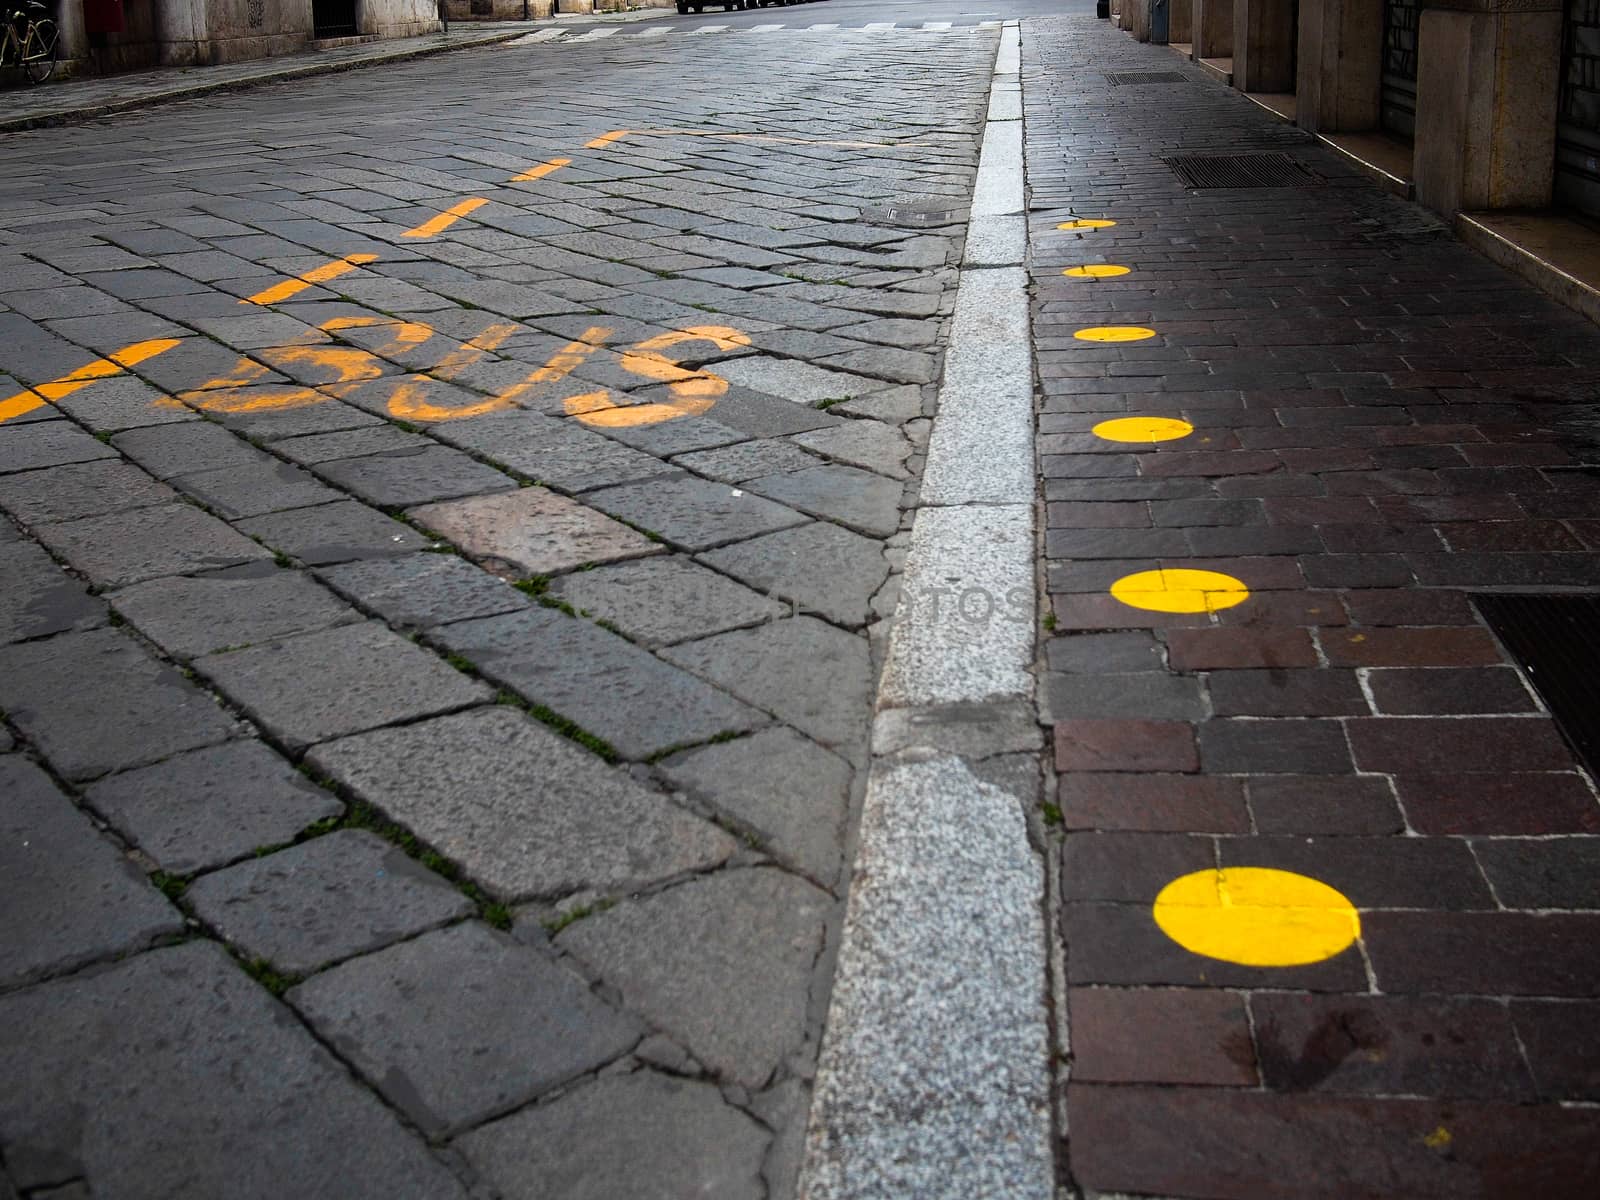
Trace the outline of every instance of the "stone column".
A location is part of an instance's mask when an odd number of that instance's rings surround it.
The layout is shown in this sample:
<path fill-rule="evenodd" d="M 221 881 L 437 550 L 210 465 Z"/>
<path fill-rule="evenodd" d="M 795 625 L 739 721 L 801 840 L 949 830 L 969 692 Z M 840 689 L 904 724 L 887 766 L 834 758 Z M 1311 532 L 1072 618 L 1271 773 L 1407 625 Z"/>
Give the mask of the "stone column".
<path fill-rule="evenodd" d="M 1195 0 L 1169 0 L 1169 26 L 1168 43 L 1191 44 L 1192 38 L 1191 9 Z"/>
<path fill-rule="evenodd" d="M 1150 16 L 1151 0 L 1132 0 L 1124 5 L 1129 14 L 1130 22 L 1129 30 L 1139 42 L 1146 42 L 1150 41 Z"/>
<path fill-rule="evenodd" d="M 153 0 L 154 29 L 158 63 L 162 66 L 208 65 L 212 60 L 207 17 L 207 0 Z"/>
<path fill-rule="evenodd" d="M 1415 187 L 1418 201 L 1447 216 L 1463 210 L 1540 207 L 1551 201 L 1562 40 L 1561 0 L 1436 0 L 1437 6 L 1422 11 L 1419 38 Z"/>
<path fill-rule="evenodd" d="M 1234 85 L 1241 91 L 1267 93 L 1285 93 L 1295 90 L 1293 70 L 1297 29 L 1295 25 L 1293 0 L 1234 0 L 1232 25 L 1234 36 Z"/>
<path fill-rule="evenodd" d="M 1311 132 L 1362 131 L 1376 128 L 1379 123 L 1382 61 L 1383 0 L 1303 0 L 1300 7 L 1297 94 L 1297 124 Z"/>
<path fill-rule="evenodd" d="M 1232 57 L 1234 51 L 1233 32 L 1233 18 L 1234 0 L 1192 0 L 1193 55 L 1195 59 Z"/>

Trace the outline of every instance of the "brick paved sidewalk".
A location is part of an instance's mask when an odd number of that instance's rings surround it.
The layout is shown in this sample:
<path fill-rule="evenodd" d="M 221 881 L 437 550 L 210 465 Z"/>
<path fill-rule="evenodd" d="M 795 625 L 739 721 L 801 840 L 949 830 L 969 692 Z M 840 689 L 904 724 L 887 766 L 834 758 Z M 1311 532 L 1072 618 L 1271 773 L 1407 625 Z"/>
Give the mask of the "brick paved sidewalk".
<path fill-rule="evenodd" d="M 1188 1197 L 1593 1196 L 1600 1184 L 1600 815 L 1592 782 L 1473 601 L 1476 594 L 1600 588 L 1600 498 L 1592 403 L 1600 382 L 1600 332 L 1458 244 L 1432 216 L 1386 195 L 1200 71 L 1086 16 L 1027 22 L 1023 38 L 1041 403 L 1038 454 L 1048 512 L 1046 560 L 1054 623 L 1044 687 L 1059 774 L 1060 879 L 1071 1036 L 1066 1132 L 1071 1177 L 1086 1190 Z M 1295 187 L 1188 190 L 1160 155 L 1284 152 L 1312 173 Z M 1187 83 L 1113 84 L 1106 72 L 1176 70 Z M 1167 421 L 1130 430 L 1101 423 L 1131 416 Z"/>

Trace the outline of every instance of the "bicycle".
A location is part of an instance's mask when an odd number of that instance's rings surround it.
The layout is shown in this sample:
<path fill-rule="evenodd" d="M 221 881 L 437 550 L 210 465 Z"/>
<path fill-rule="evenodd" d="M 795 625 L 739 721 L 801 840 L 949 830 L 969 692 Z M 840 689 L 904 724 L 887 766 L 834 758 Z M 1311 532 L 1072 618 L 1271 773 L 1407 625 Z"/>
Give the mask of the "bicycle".
<path fill-rule="evenodd" d="M 0 68 L 10 65 L 18 66 L 32 83 L 41 83 L 47 80 L 55 69 L 59 47 L 59 36 L 55 21 L 43 15 L 47 10 L 45 5 L 37 0 L 23 0 L 22 7 L 13 9 L 7 14 L 0 37 Z"/>

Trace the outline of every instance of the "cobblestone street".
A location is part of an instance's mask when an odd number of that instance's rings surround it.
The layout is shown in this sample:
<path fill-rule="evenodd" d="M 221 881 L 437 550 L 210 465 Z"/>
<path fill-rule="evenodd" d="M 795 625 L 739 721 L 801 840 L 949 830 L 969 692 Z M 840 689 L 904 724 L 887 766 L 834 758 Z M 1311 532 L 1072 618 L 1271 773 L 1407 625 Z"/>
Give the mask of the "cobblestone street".
<path fill-rule="evenodd" d="M 0 1148 L 11 1185 L 27 1194 L 144 1196 L 783 1195 L 792 1191 L 844 892 L 847 831 L 861 792 L 876 659 L 905 551 L 998 32 L 968 28 L 789 39 L 779 76 L 759 39 L 719 46 L 501 45 L 9 137 L 0 203 L 0 520 L 3 851 Z"/>

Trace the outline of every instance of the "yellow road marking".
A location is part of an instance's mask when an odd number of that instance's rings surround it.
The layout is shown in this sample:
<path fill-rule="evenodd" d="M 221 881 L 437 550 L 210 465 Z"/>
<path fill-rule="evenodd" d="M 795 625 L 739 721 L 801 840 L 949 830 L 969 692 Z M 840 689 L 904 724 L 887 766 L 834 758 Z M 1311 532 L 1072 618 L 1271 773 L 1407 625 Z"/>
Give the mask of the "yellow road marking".
<path fill-rule="evenodd" d="M 1152 416 L 1136 416 L 1111 419 L 1096 424 L 1091 431 L 1095 436 L 1108 441 L 1130 443 L 1153 443 L 1180 439 L 1192 433 L 1194 429 L 1192 424 L 1181 419 Z"/>
<path fill-rule="evenodd" d="M 610 144 L 627 136 L 632 131 L 624 129 L 611 131 L 585 143 L 585 148 L 595 150 L 602 149 Z"/>
<path fill-rule="evenodd" d="M 1157 896 L 1151 913 L 1164 933 L 1193 954 L 1248 966 L 1285 967 L 1326 961 L 1347 949 L 1360 935 L 1360 918 L 1355 908 L 1343 894 L 1316 879 L 1283 870 L 1249 867 L 1200 870 L 1171 881 Z"/>
<path fill-rule="evenodd" d="M 431 237 L 441 232 L 488 202 L 486 198 L 475 197 L 464 200 L 416 227 L 405 232 L 402 236 L 412 238 Z"/>
<path fill-rule="evenodd" d="M 19 417 L 73 393 L 98 379 L 118 374 L 124 370 L 163 353 L 179 344 L 179 339 L 151 339 L 131 344 L 75 370 L 67 375 L 0 400 L 0 423 Z"/>
<path fill-rule="evenodd" d="M 567 412 L 585 424 L 615 428 L 647 425 L 706 412 L 729 387 L 728 381 L 711 373 L 685 369 L 661 352 L 683 342 L 709 341 L 724 351 L 751 345 L 747 334 L 726 326 L 698 326 L 659 335 L 640 343 L 622 356 L 621 366 L 630 373 L 667 383 L 673 398 L 666 402 L 617 406 L 604 389 L 569 398 L 563 403 Z"/>
<path fill-rule="evenodd" d="M 470 405 L 458 406 L 435 405 L 426 399 L 426 384 L 416 381 L 407 381 L 397 388 L 387 403 L 389 414 L 398 419 L 422 422 L 432 422 L 473 417 L 512 406 L 515 401 L 509 396 L 515 389 Z M 490 324 L 484 331 L 447 354 L 432 370 L 445 377 L 478 360 L 513 336 L 521 328 L 513 323 Z"/>
<path fill-rule="evenodd" d="M 1093 218 L 1083 218 L 1070 220 L 1056 225 L 1059 230 L 1086 230 L 1101 229 L 1115 226 L 1117 222 L 1113 220 Z"/>
<path fill-rule="evenodd" d="M 565 345 L 548 360 L 545 365 L 533 372 L 521 383 L 503 392 L 496 399 L 505 406 L 516 404 L 522 397 L 543 384 L 559 382 L 596 350 L 600 348 L 613 331 L 610 327 L 589 327 L 578 339 Z"/>
<path fill-rule="evenodd" d="M 1067 276 L 1085 278 L 1110 278 L 1125 275 L 1130 272 L 1130 267 L 1112 264 L 1088 264 L 1064 269 L 1062 273 Z"/>
<path fill-rule="evenodd" d="M 570 164 L 572 160 L 567 158 L 553 158 L 534 167 L 518 175 L 512 177 L 512 182 L 519 182 L 536 180 L 544 177 Z"/>
<path fill-rule="evenodd" d="M 377 260 L 375 254 L 366 253 L 348 255 L 266 289 L 251 296 L 240 302 L 264 305 L 277 303 L 301 292 L 312 286 L 344 275 L 360 266 Z"/>
<path fill-rule="evenodd" d="M 1079 340 L 1107 343 L 1141 341 L 1156 337 L 1156 330 L 1134 326 L 1104 326 L 1080 329 L 1072 335 Z"/>
<path fill-rule="evenodd" d="M 1109 594 L 1124 604 L 1147 611 L 1174 613 L 1197 613 L 1215 612 L 1243 603 L 1249 596 L 1249 590 L 1241 580 L 1219 572 L 1182 568 L 1167 568 L 1136 573 L 1121 578 L 1112 585 Z"/>

